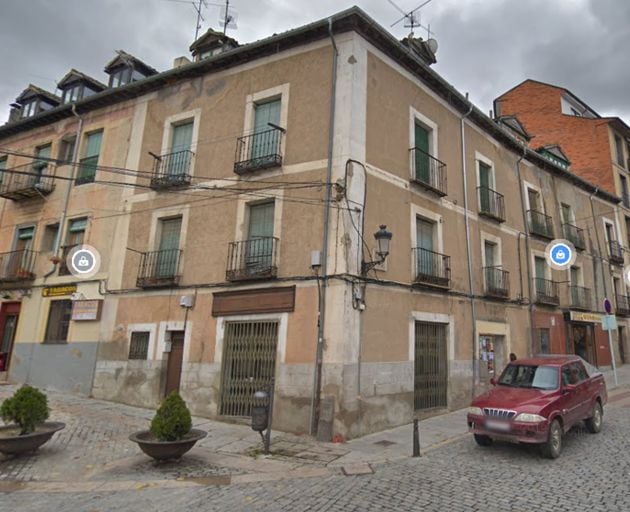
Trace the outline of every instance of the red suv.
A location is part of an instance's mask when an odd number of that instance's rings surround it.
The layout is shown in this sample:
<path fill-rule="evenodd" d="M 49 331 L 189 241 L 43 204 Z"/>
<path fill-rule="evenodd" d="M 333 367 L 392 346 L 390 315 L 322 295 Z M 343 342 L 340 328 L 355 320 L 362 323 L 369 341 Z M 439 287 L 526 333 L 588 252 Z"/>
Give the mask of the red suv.
<path fill-rule="evenodd" d="M 468 430 L 473 433 L 475 441 L 482 446 L 489 446 L 494 439 L 520 443 L 537 443 L 541 445 L 543 455 L 549 458 L 559 457 L 562 447 L 562 436 L 583 419 L 589 432 L 596 433 L 601 430 L 603 419 L 603 406 L 607 400 L 606 384 L 602 374 L 579 357 L 558 355 L 554 356 L 540 356 L 513 361 L 505 369 L 497 381 L 492 380 L 494 388 L 473 400 L 467 414 Z"/>

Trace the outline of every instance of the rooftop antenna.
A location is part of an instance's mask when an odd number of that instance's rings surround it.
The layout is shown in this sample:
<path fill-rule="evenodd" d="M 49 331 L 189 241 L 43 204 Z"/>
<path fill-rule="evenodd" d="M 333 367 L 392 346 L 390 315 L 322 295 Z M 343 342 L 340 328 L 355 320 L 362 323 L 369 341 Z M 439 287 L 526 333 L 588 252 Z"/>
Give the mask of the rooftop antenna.
<path fill-rule="evenodd" d="M 199 31 L 201 27 L 201 22 L 205 20 L 202 14 L 202 8 L 208 8 L 208 5 L 205 0 L 199 0 L 196 2 L 191 2 L 197 14 L 196 28 L 195 35 L 195 42 L 198 38 Z"/>
<path fill-rule="evenodd" d="M 405 28 L 411 28 L 409 36 L 413 38 L 414 32 L 414 28 L 417 27 L 423 28 L 427 30 L 427 39 L 430 39 L 431 34 L 435 34 L 430 29 L 430 24 L 427 28 L 421 24 L 421 20 L 420 13 L 416 14 L 420 9 L 432 1 L 433 0 L 425 0 L 420 5 L 408 12 L 405 11 L 396 4 L 392 0 L 388 0 L 389 3 L 400 12 L 403 16 L 392 24 L 391 27 L 393 27 L 402 21 L 406 20 Z"/>
<path fill-rule="evenodd" d="M 221 17 L 219 21 L 223 26 L 223 33 L 225 36 L 227 28 L 233 29 L 237 28 L 236 20 L 237 22 L 237 14 L 234 10 L 229 7 L 230 3 L 229 0 L 226 0 L 225 6 L 222 10 Z"/>

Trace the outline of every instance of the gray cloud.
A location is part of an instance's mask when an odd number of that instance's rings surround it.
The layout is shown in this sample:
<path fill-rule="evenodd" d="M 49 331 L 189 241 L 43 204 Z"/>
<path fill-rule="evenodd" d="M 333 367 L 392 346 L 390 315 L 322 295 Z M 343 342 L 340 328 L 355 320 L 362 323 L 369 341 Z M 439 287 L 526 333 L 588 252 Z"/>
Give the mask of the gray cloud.
<path fill-rule="evenodd" d="M 630 123 L 630 68 L 626 49 L 630 47 L 630 3 L 623 0 L 483 0 L 435 0 L 422 9 L 422 24 L 431 24 L 440 45 L 436 70 L 462 92 L 470 92 L 472 101 L 487 112 L 495 97 L 528 77 L 560 85 L 569 89 L 602 114 L 620 116 Z M 190 3 L 166 0 L 0 0 L 0 122 L 7 118 L 9 105 L 30 82 L 49 90 L 73 67 L 104 81 L 103 67 L 114 55 L 115 49 L 125 49 L 160 70 L 169 68 L 174 57 L 187 54 L 194 35 L 196 13 Z M 238 11 L 238 29 L 230 34 L 243 44 L 311 22 L 347 7 L 334 0 L 231 0 L 230 4 Z M 401 23 L 390 29 L 391 24 L 400 14 L 385 0 L 360 0 L 356 3 L 399 38 L 407 34 Z M 210 5 L 203 28 L 218 25 L 219 6 Z M 404 9 L 414 8 L 420 0 L 395 0 Z"/>

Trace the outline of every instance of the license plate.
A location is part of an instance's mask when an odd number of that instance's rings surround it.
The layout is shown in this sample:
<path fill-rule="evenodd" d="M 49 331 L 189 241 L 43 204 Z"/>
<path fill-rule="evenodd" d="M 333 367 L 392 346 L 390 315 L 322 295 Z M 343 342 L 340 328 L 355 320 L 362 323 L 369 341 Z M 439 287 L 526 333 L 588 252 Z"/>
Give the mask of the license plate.
<path fill-rule="evenodd" d="M 491 420 L 487 420 L 485 426 L 489 429 L 501 431 L 509 431 L 510 429 L 510 424 L 506 422 L 497 421 Z"/>

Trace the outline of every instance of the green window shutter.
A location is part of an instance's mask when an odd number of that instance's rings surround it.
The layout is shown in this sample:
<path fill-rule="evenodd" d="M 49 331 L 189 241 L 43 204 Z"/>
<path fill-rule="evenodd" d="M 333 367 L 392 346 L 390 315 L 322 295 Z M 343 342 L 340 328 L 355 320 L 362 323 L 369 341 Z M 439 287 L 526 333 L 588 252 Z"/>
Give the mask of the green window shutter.
<path fill-rule="evenodd" d="M 280 115 L 281 99 L 275 100 L 255 105 L 255 113 L 254 132 L 257 133 L 271 129 L 271 127 L 267 124 L 270 123 L 280 126 Z"/>
<path fill-rule="evenodd" d="M 563 204 L 561 206 L 561 212 L 563 223 L 570 224 L 572 221 L 571 208 L 569 205 Z"/>
<path fill-rule="evenodd" d="M 182 217 L 170 219 L 165 219 L 161 221 L 161 233 L 159 251 L 157 262 L 157 276 L 165 278 L 176 276 L 178 268 L 179 252 L 180 237 Z"/>
<path fill-rule="evenodd" d="M 487 188 L 492 188 L 491 179 L 491 167 L 486 164 L 482 162 L 479 162 L 479 176 L 480 186 Z"/>
<path fill-rule="evenodd" d="M 5 157 L 4 159 L 0 159 L 0 185 L 2 184 L 4 176 L 5 173 L 1 172 L 6 169 L 7 161 L 7 160 Z"/>
<path fill-rule="evenodd" d="M 417 247 L 428 250 L 433 251 L 433 241 L 434 223 L 423 219 L 417 219 Z"/>
<path fill-rule="evenodd" d="M 87 218 L 81 218 L 79 219 L 74 219 L 70 221 L 69 228 L 68 227 L 69 232 L 73 233 L 78 232 L 85 231 L 87 227 Z"/>
<path fill-rule="evenodd" d="M 535 257 L 535 277 L 538 278 L 545 278 L 545 276 L 546 262 L 544 258 L 539 257 Z"/>
<path fill-rule="evenodd" d="M 188 123 L 173 126 L 173 131 L 171 148 L 171 152 L 176 152 L 190 150 L 192 142 L 193 122 L 186 122 Z"/>
<path fill-rule="evenodd" d="M 273 237 L 274 231 L 274 212 L 275 206 L 273 202 L 249 206 L 249 222 L 248 239 L 263 237 Z"/>
<path fill-rule="evenodd" d="M 100 153 L 101 144 L 102 140 L 102 131 L 92 133 L 87 136 L 87 144 L 85 156 L 87 158 L 94 157 L 98 157 Z"/>
<path fill-rule="evenodd" d="M 426 183 L 430 183 L 430 171 L 429 130 L 416 122 L 415 127 L 414 141 L 415 139 L 415 178 Z"/>
<path fill-rule="evenodd" d="M 29 227 L 25 228 L 20 228 L 18 231 L 18 239 L 23 240 L 31 240 L 34 236 L 34 232 L 35 228 L 33 227 Z"/>
<path fill-rule="evenodd" d="M 484 244 L 485 258 L 485 265 L 488 267 L 495 267 L 496 244 L 491 243 L 486 241 Z"/>
<path fill-rule="evenodd" d="M 50 158 L 51 151 L 51 147 L 52 146 L 48 145 L 43 147 L 37 148 L 36 153 L 36 158 L 39 159 L 34 161 L 33 166 L 33 171 L 39 175 L 44 174 L 47 168 L 48 164 L 48 160 L 39 160 L 41 158 L 46 159 Z M 40 177 L 35 177 L 35 183 L 39 182 Z"/>

